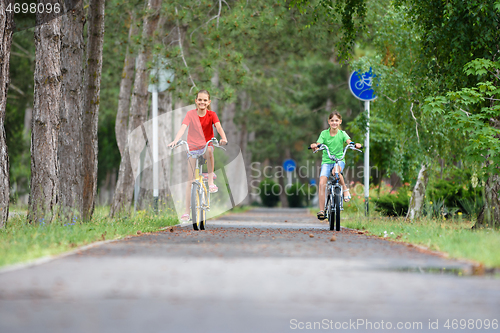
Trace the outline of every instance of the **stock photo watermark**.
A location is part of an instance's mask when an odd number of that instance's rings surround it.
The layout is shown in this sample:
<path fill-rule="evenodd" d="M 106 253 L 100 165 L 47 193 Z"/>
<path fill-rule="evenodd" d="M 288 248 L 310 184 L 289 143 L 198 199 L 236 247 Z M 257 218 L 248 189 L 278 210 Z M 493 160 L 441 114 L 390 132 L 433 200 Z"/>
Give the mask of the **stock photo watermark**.
<path fill-rule="evenodd" d="M 458 329 L 465 330 L 496 330 L 499 328 L 498 319 L 472 319 L 429 319 L 426 321 L 389 321 L 379 320 L 357 319 L 351 319 L 344 321 L 336 321 L 329 319 L 324 319 L 320 321 L 300 321 L 296 319 L 291 319 L 289 328 L 293 330 L 425 330 L 454 330 Z"/>
<path fill-rule="evenodd" d="M 292 172 L 288 172 L 281 166 L 276 166 L 264 165 L 260 162 L 252 162 L 250 165 L 251 174 L 250 179 L 250 188 L 253 194 L 259 195 L 264 191 L 264 195 L 280 195 L 284 192 L 289 194 L 292 190 L 296 195 L 300 194 L 308 196 L 313 196 L 318 187 L 316 180 L 318 180 L 320 174 L 321 166 L 317 166 L 314 162 L 308 160 L 305 165 L 302 165 Z M 349 177 L 349 179 L 363 179 L 365 171 L 364 166 L 347 166 L 343 172 L 344 177 Z M 262 190 L 260 186 L 262 179 L 278 180 L 282 178 L 286 180 L 284 185 L 277 183 L 272 186 L 264 187 Z M 351 181 L 350 185 L 353 186 L 351 189 L 355 195 L 362 196 L 364 192 L 364 185 Z M 380 177 L 378 167 L 374 166 L 370 168 L 370 174 L 376 178 Z M 298 186 L 291 186 L 298 181 L 287 181 L 291 179 L 315 180 L 311 183 L 298 182 Z"/>

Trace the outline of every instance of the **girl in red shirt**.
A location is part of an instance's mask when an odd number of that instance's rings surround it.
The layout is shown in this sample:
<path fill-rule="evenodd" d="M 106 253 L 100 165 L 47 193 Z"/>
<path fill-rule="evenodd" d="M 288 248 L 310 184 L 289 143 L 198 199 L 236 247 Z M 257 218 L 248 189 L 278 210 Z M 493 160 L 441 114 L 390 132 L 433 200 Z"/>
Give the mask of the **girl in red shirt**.
<path fill-rule="evenodd" d="M 209 110 L 210 100 L 210 93 L 206 90 L 200 90 L 197 94 L 195 101 L 197 108 L 193 110 L 188 111 L 174 140 L 167 146 L 173 147 L 180 139 L 189 125 L 187 141 L 189 146 L 189 151 L 188 155 L 195 154 L 204 148 L 207 142 L 214 137 L 213 124 L 221 136 L 220 144 L 223 145 L 227 144 L 227 139 L 225 133 L 215 112 Z M 213 148 L 210 144 L 204 156 L 207 160 L 208 172 L 208 181 L 210 194 L 218 191 L 217 186 L 213 183 L 214 173 L 214 161 Z M 186 213 L 182 215 L 181 220 L 185 221 L 189 220 L 190 190 L 191 182 L 194 178 L 195 158 L 188 158 L 189 182 L 187 183 L 186 198 Z"/>

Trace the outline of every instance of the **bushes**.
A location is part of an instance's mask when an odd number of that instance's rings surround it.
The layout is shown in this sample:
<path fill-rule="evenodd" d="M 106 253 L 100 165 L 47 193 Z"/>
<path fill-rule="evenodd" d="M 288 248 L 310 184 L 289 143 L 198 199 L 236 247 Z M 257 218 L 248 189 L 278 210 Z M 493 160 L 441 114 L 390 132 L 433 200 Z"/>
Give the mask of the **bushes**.
<path fill-rule="evenodd" d="M 408 210 L 410 198 L 407 188 L 401 187 L 396 194 L 392 194 L 384 195 L 378 198 L 379 199 L 374 198 L 372 199 L 376 205 L 375 210 L 380 212 L 384 215 L 389 216 L 402 216 L 406 215 Z"/>
<path fill-rule="evenodd" d="M 307 207 L 311 206 L 312 199 L 315 197 L 317 190 L 318 187 L 315 185 L 306 185 L 305 188 L 305 206 Z"/>
<path fill-rule="evenodd" d="M 434 202 L 438 202 L 443 201 L 443 206 L 450 209 L 455 208 L 470 216 L 475 215 L 478 210 L 482 207 L 482 203 L 483 203 L 481 190 L 472 188 L 470 180 L 471 176 L 469 172 L 464 172 L 462 169 L 453 169 L 449 170 L 447 177 L 443 179 L 437 179 L 434 181 L 430 181 L 426 193 L 427 197 Z M 479 203 L 481 207 L 477 207 Z"/>
<path fill-rule="evenodd" d="M 262 201 L 262 204 L 267 207 L 272 207 L 276 206 L 279 201 L 280 186 L 272 180 L 270 179 L 264 179 L 259 185 L 260 193 L 260 197 Z"/>
<path fill-rule="evenodd" d="M 304 201 L 308 199 L 307 198 L 308 192 L 309 190 L 307 185 L 304 185 L 298 182 L 297 182 L 289 186 L 286 190 L 287 200 L 290 208 L 291 207 L 303 207 L 304 205 Z"/>
<path fill-rule="evenodd" d="M 483 205 L 482 192 L 480 188 L 472 188 L 470 179 L 471 177 L 470 172 L 451 166 L 447 171 L 443 179 L 433 176 L 429 181 L 426 191 L 426 196 L 422 212 L 424 216 L 436 218 L 450 218 L 459 211 L 471 217 L 477 216 Z M 391 192 L 393 194 L 384 195 L 377 199 L 373 199 L 377 206 L 376 210 L 380 212 L 384 215 L 393 216 L 401 216 L 406 214 L 408 209 L 411 194 L 408 188 L 404 187 L 399 189 L 397 193 Z"/>
<path fill-rule="evenodd" d="M 287 199 L 289 207 L 303 207 L 309 204 L 310 199 L 315 195 L 316 191 L 316 187 L 305 184 L 301 184 L 300 182 L 297 182 L 286 188 L 285 192 L 287 196 Z M 281 186 L 272 180 L 270 179 L 264 179 L 259 185 L 260 192 L 260 196 L 263 205 L 269 207 L 275 207 L 280 200 Z"/>

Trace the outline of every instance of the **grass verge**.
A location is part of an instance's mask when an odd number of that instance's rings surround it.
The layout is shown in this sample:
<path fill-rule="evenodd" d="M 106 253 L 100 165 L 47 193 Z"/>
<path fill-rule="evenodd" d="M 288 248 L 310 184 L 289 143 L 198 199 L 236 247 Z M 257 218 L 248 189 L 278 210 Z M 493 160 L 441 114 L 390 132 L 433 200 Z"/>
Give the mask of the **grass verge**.
<path fill-rule="evenodd" d="M 451 258 L 464 259 L 469 259 L 483 264 L 488 267 L 500 267 L 500 230 L 488 228 L 476 230 L 471 230 L 472 221 L 427 219 L 405 223 L 404 218 L 396 218 L 376 217 L 368 219 L 358 216 L 345 216 L 342 226 L 359 230 L 365 230 L 369 234 L 385 238 L 409 243 L 424 246 L 431 250 L 435 250 L 447 253 Z"/>
<path fill-rule="evenodd" d="M 76 247 L 86 245 L 98 241 L 120 239 L 130 235 L 159 231 L 163 227 L 178 224 L 177 216 L 164 212 L 157 215 L 147 211 L 140 211 L 128 218 L 109 219 L 109 206 L 97 208 L 91 221 L 86 223 L 74 222 L 62 222 L 56 221 L 49 224 L 31 225 L 26 222 L 26 213 L 10 218 L 5 228 L 0 229 L 0 267 L 16 263 L 30 261 L 44 256 L 55 255 L 66 252 Z"/>

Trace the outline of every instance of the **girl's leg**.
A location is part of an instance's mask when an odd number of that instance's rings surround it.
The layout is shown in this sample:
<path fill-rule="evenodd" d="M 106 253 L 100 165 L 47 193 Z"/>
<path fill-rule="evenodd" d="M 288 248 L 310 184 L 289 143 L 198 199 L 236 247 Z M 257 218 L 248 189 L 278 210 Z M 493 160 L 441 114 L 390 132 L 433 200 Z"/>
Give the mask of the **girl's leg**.
<path fill-rule="evenodd" d="M 325 194 L 326 186 L 328 178 L 325 176 L 321 176 L 320 178 L 319 187 L 319 191 L 318 196 L 319 200 L 319 210 L 322 211 L 324 210 L 325 200 Z"/>
<path fill-rule="evenodd" d="M 214 152 L 213 154 L 214 148 L 212 147 L 208 147 L 207 151 L 205 154 L 205 159 L 207 160 L 208 176 L 208 185 L 210 186 L 214 184 L 213 180 L 214 174 Z"/>
<path fill-rule="evenodd" d="M 194 170 L 196 166 L 196 161 L 195 159 L 190 157 L 189 159 L 188 157 L 188 167 L 187 165 L 188 171 L 188 180 L 186 187 L 186 202 L 185 213 L 189 215 L 190 209 L 191 186 L 192 181 L 194 178 Z"/>

